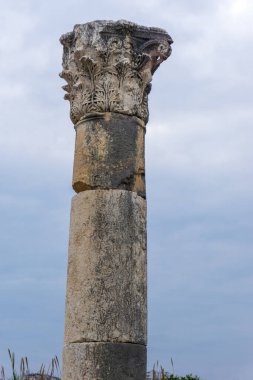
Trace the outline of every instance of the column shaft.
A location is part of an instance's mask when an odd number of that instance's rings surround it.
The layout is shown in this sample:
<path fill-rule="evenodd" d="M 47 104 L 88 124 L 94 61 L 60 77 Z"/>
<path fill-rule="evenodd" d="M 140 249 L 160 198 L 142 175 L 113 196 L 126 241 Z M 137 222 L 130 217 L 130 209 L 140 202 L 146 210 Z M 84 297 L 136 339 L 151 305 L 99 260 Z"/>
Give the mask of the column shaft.
<path fill-rule="evenodd" d="M 133 380 L 142 380 L 146 379 L 146 346 L 142 345 L 126 343 L 91 343 L 68 344 L 64 346 L 63 361 L 63 380 Z"/>
<path fill-rule="evenodd" d="M 77 192 L 93 189 L 124 189 L 135 192 L 139 195 L 145 197 L 145 174 L 144 170 L 145 166 L 144 160 L 145 138 L 145 124 L 137 117 L 108 112 L 101 114 L 95 114 L 77 124 L 76 129 L 76 135 L 75 154 L 73 176 L 73 188 Z"/>
<path fill-rule="evenodd" d="M 79 193 L 72 199 L 70 234 L 65 329 L 65 343 L 90 342 L 114 342 L 146 344 L 146 319 L 147 314 L 146 295 L 146 201 L 135 193 L 124 190 L 92 190 Z"/>

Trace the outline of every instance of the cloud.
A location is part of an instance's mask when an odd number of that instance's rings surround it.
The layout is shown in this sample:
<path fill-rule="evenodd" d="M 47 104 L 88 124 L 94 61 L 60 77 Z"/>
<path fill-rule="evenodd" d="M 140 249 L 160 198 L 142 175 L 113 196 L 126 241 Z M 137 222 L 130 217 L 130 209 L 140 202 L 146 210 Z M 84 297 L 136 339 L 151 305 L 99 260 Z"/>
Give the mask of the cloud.
<path fill-rule="evenodd" d="M 155 73 L 150 100 L 150 122 L 147 127 L 146 144 L 146 165 L 148 204 L 149 274 L 149 368 L 157 358 L 166 366 L 171 355 L 176 363 L 176 371 L 183 374 L 190 372 L 199 373 L 204 380 L 238 379 L 243 374 L 243 380 L 251 379 L 252 367 L 250 354 L 253 332 L 251 326 L 253 311 L 249 301 L 252 297 L 252 174 L 252 68 L 252 1 L 234 0 L 205 2 L 198 0 L 119 2 L 114 0 L 94 1 L 89 4 L 76 0 L 34 2 L 30 0 L 4 2 L 1 10 L 0 61 L 1 78 L 0 97 L 1 128 L 0 141 L 1 188 L 0 193 L 1 225 L 1 280 L 0 351 L 3 356 L 8 346 L 13 348 L 17 353 L 30 355 L 35 367 L 50 359 L 50 355 L 61 352 L 62 344 L 70 198 L 73 194 L 71 188 L 72 164 L 75 134 L 68 115 L 70 106 L 63 100 L 62 81 L 58 76 L 61 66 L 62 48 L 58 41 L 59 35 L 71 30 L 74 24 L 97 19 L 130 19 L 141 24 L 165 28 L 175 41 L 172 56 Z"/>

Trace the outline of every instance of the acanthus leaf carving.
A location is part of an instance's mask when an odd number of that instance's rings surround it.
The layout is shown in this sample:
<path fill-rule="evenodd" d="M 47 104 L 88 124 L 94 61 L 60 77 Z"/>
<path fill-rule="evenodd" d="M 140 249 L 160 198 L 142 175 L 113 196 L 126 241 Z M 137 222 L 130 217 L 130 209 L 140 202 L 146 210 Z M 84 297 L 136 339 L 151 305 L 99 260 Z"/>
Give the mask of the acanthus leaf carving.
<path fill-rule="evenodd" d="M 117 112 L 138 117 L 146 123 L 148 119 L 148 95 L 151 89 L 152 76 L 163 60 L 167 59 L 170 54 L 172 40 L 166 32 L 157 28 L 146 28 L 124 21 L 115 22 L 105 21 L 97 21 L 75 26 L 74 31 L 61 37 L 61 42 L 64 46 L 63 65 L 63 70 L 60 75 L 68 84 L 62 87 L 66 92 L 65 99 L 70 100 L 70 115 L 74 125 L 88 114 L 94 112 Z"/>

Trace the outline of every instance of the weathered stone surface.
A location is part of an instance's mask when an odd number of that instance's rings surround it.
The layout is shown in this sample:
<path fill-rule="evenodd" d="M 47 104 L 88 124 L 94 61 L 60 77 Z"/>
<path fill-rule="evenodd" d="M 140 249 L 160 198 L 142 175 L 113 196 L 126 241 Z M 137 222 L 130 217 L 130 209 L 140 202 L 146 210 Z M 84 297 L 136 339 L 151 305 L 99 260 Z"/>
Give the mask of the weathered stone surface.
<path fill-rule="evenodd" d="M 87 120 L 80 122 L 76 128 L 76 137 L 75 154 L 73 176 L 73 187 L 76 192 L 92 189 L 125 189 L 131 191 L 137 192 L 139 196 L 145 197 L 144 149 L 144 142 L 145 134 L 144 123 L 141 124 L 139 119 L 132 116 L 122 115 L 115 113 L 104 113 L 93 117 Z"/>
<path fill-rule="evenodd" d="M 63 62 L 63 72 L 59 75 L 67 81 L 67 85 L 63 87 L 66 92 L 65 98 L 70 101 L 70 115 L 74 125 L 89 113 L 98 112 L 116 112 L 139 117 L 146 123 L 148 119 L 148 94 L 151 88 L 152 75 L 163 61 L 169 57 L 171 50 L 172 38 L 162 29 L 145 27 L 126 21 L 122 20 L 117 22 L 109 21 L 96 21 L 74 26 L 74 31 L 63 35 L 60 40 L 64 47 Z"/>
<path fill-rule="evenodd" d="M 146 288 L 146 217 L 144 151 L 145 124 L 148 120 L 148 95 L 151 89 L 152 76 L 161 63 L 170 56 L 172 40 L 165 30 L 157 28 L 149 28 L 122 20 L 117 22 L 109 21 L 97 21 L 75 26 L 73 32 L 63 35 L 60 40 L 64 47 L 63 60 L 63 70 L 60 75 L 68 84 L 62 87 L 67 93 L 64 98 L 70 100 L 70 116 L 76 128 L 76 143 L 73 176 L 73 188 L 78 194 L 73 198 L 71 216 L 65 327 L 65 342 L 63 360 L 63 380 L 144 380 L 146 376 L 146 325 L 147 321 Z"/>
<path fill-rule="evenodd" d="M 146 214 L 146 201 L 135 193 L 124 190 L 91 190 L 80 193 L 73 198 L 72 203 L 70 234 L 65 328 L 65 343 L 82 342 L 129 342 L 146 344 Z"/>
<path fill-rule="evenodd" d="M 146 377 L 146 347 L 138 344 L 118 343 L 80 343 L 78 344 L 73 344 L 65 345 L 63 355 L 63 375 L 62 380 L 144 380 Z"/>
<path fill-rule="evenodd" d="M 36 374 L 32 374 L 26 375 L 20 380 L 43 380 L 41 379 L 46 380 L 59 380 L 61 379 L 57 377 L 44 374 L 43 375 L 38 373 Z"/>

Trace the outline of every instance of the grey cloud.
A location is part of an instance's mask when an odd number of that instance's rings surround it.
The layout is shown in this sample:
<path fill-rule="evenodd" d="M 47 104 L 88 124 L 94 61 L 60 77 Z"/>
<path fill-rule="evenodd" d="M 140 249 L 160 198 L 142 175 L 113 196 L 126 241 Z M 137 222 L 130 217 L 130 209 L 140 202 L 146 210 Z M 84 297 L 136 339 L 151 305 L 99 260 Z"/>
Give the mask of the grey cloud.
<path fill-rule="evenodd" d="M 36 366 L 50 359 L 50 355 L 61 352 L 67 251 L 74 131 L 68 117 L 69 107 L 63 100 L 62 81 L 59 77 L 62 51 L 58 39 L 61 34 L 71 30 L 74 24 L 97 19 L 130 19 L 141 24 L 164 27 L 175 41 L 171 58 L 159 68 L 153 79 L 153 87 L 150 97 L 150 122 L 147 127 L 147 171 L 149 246 L 149 368 L 157 358 L 169 367 L 169 357 L 173 357 L 177 373 L 184 374 L 188 372 L 199 373 L 203 380 L 220 380 L 225 378 L 250 380 L 252 372 L 251 348 L 253 311 L 250 301 L 252 297 L 252 164 L 252 81 L 251 24 L 248 12 L 239 9 L 236 17 L 235 0 L 205 2 L 201 1 L 110 1 L 86 3 L 76 0 L 34 2 L 33 0 L 4 2 L 1 12 L 1 77 L 0 100 L 1 124 L 0 146 L 1 189 L 0 193 L 1 223 L 0 354 L 7 361 L 6 351 L 9 346 L 19 354 L 27 354 Z"/>

